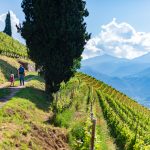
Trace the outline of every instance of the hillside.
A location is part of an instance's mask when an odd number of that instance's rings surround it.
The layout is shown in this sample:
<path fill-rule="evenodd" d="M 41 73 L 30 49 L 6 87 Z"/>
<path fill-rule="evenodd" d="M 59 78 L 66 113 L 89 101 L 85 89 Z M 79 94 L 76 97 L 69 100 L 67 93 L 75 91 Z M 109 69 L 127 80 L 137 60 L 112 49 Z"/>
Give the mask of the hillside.
<path fill-rule="evenodd" d="M 2 32 L 0 32 L 0 86 L 3 82 L 4 83 L 9 80 L 10 74 L 13 73 L 15 74 L 15 79 L 17 76 L 17 69 L 19 68 L 20 64 L 20 63 L 24 65 L 27 70 L 35 70 L 35 64 L 30 60 L 29 59 L 27 54 L 27 50 L 26 46 L 22 44 L 18 41 Z"/>
<path fill-rule="evenodd" d="M 18 68 L 20 64 L 18 63 L 17 59 L 10 58 L 5 56 L 0 55 L 0 84 L 4 83 L 4 82 L 8 81 L 11 73 L 12 71 L 15 75 L 16 77 L 17 74 L 17 68 Z"/>
<path fill-rule="evenodd" d="M 3 55 L 16 58 L 26 58 L 28 57 L 27 53 L 27 49 L 25 45 L 22 44 L 18 41 L 2 32 L 0 32 L 0 54 Z"/>
<path fill-rule="evenodd" d="M 117 145 L 119 146 L 121 150 L 125 149 L 128 150 L 132 149 L 137 150 L 142 150 L 140 149 L 149 150 L 150 148 L 150 140 L 149 142 L 150 136 L 150 121 L 149 123 L 150 110 L 142 106 L 133 100 L 111 87 L 106 84 L 91 77 L 87 75 L 81 74 L 77 75 L 82 81 L 87 83 L 90 87 L 93 87 L 96 91 L 98 98 L 98 100 L 103 111 L 104 116 L 109 126 L 110 130 L 111 133 L 116 140 Z"/>
<path fill-rule="evenodd" d="M 0 149 L 14 149 L 12 150 L 19 149 L 33 149 L 37 150 L 42 149 L 49 150 L 47 149 L 55 150 L 64 149 L 66 150 L 70 148 L 68 148 L 67 139 L 67 132 L 65 129 L 55 128 L 47 123 L 52 114 L 52 113 L 49 108 L 50 107 L 50 103 L 47 99 L 45 94 L 44 93 L 43 88 L 44 90 L 44 85 L 42 79 L 35 77 L 34 80 L 30 81 L 28 84 L 26 89 L 23 89 L 7 103 L 0 109 L 0 131 L 1 129 L 0 136 Z"/>
<path fill-rule="evenodd" d="M 27 83 L 27 88 L 23 89 L 0 109 L 0 127 L 1 131 L 0 136 L 1 141 L 0 146 L 1 149 L 36 149 L 34 150 L 43 149 L 59 150 L 63 149 L 84 150 L 88 150 L 91 142 L 92 121 L 95 117 L 97 121 L 95 132 L 96 132 L 95 146 L 95 150 L 117 150 L 115 149 L 124 150 L 150 150 L 150 123 L 149 121 L 150 111 L 137 103 L 125 95 L 104 83 L 82 73 L 77 73 L 75 77 L 71 78 L 67 84 L 63 83 L 61 84 L 61 88 L 58 93 L 53 94 L 53 101 L 49 101 L 44 93 L 44 80 L 37 76 Z"/>
<path fill-rule="evenodd" d="M 9 80 L 11 72 L 12 73 L 16 74 L 15 75 L 15 78 L 17 78 L 17 69 L 19 68 L 20 64 L 21 63 L 27 65 L 29 65 L 25 68 L 31 70 L 33 69 L 34 71 L 34 63 L 32 61 L 18 58 L 13 58 L 1 55 L 0 56 L 0 86 L 3 83 L 7 82 Z M 30 68 L 31 67 L 33 68 Z"/>
<path fill-rule="evenodd" d="M 145 106 L 150 108 L 149 102 L 150 92 L 149 86 L 150 80 L 149 76 L 150 74 L 150 70 L 149 68 L 150 64 L 149 59 L 150 61 L 150 54 L 146 54 L 146 55 L 140 57 L 132 60 L 125 59 L 113 57 L 114 56 L 105 55 L 99 56 L 85 60 L 82 61 L 82 66 L 80 70 L 81 71 L 98 79 L 110 85 L 129 96 L 136 100 L 141 104 Z"/>
<path fill-rule="evenodd" d="M 0 130 L 2 131 L 0 135 L 0 149 L 33 149 L 37 150 L 41 149 L 52 150 L 61 150 L 74 149 L 78 150 L 83 149 L 88 149 L 90 145 L 90 141 L 91 137 L 90 133 L 91 129 L 90 108 L 91 107 L 90 102 L 89 87 L 84 83 L 80 83 L 77 77 L 72 78 L 66 85 L 62 82 L 61 90 L 53 95 L 54 98 L 52 103 L 49 101 L 44 93 L 44 84 L 42 79 L 36 76 L 26 85 L 27 89 L 23 89 L 0 109 Z M 101 148 L 104 150 L 108 149 L 116 150 L 114 143 L 113 145 L 113 140 L 110 136 L 108 131 L 107 126 L 100 109 L 97 106 L 98 112 L 94 114 L 96 114 L 99 121 L 97 125 L 97 132 L 96 149 L 98 150 Z M 96 106 L 96 102 L 93 107 L 95 112 Z M 101 122 L 103 126 L 100 127 Z"/>
<path fill-rule="evenodd" d="M 21 89 L 14 97 L 3 106 L 3 101 L 0 101 L 0 130 L 2 131 L 0 134 L 0 149 L 33 149 L 37 150 L 42 149 L 53 149 L 51 150 L 68 149 L 79 150 L 83 149 L 87 150 L 91 144 L 92 119 L 96 118 L 97 122 L 95 131 L 96 133 L 95 146 L 95 150 L 131 150 L 129 149 L 138 150 L 142 149 L 145 150 L 149 150 L 150 146 L 150 123 L 149 121 L 150 111 L 133 100 L 103 82 L 97 80 L 92 77 L 82 73 L 78 73 L 66 84 L 62 82 L 60 91 L 53 94 L 53 100 L 49 100 L 44 91 L 45 88 L 43 79 L 35 75 L 31 75 L 32 79 L 27 84 L 25 89 Z M 11 58 L 4 56 L 0 56 L 0 75 L 1 79 L 0 83 L 6 82 L 9 78 L 11 71 L 15 73 L 20 64 L 18 59 Z M 0 99 L 2 99 L 11 92 L 8 88 L 0 90 Z M 30 74 L 26 76 L 30 78 Z M 95 115 L 92 118 L 91 114 Z"/>

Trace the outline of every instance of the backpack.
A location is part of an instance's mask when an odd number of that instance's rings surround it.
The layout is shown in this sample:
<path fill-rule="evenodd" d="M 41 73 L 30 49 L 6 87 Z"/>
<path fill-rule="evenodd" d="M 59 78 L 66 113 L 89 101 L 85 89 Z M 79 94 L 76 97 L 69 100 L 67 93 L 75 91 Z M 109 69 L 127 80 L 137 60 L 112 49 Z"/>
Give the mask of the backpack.
<path fill-rule="evenodd" d="M 24 74 L 24 69 L 25 68 L 21 67 L 19 69 L 19 74 Z"/>

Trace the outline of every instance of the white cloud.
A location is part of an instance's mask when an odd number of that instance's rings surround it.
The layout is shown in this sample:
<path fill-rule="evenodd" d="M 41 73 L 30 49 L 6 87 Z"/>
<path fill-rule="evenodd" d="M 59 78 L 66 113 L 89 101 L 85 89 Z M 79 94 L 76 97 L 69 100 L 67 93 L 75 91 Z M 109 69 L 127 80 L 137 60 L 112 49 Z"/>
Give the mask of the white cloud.
<path fill-rule="evenodd" d="M 150 33 L 141 32 L 137 32 L 132 26 L 125 22 L 121 23 L 117 23 L 116 19 L 114 18 L 110 23 L 101 27 L 102 29 L 99 35 L 89 40 L 86 46 L 85 45 L 85 50 L 83 54 L 83 58 L 85 59 L 103 54 L 104 53 L 117 57 L 122 58 L 133 59 L 133 58 L 141 56 L 149 52 L 150 52 Z"/>
<path fill-rule="evenodd" d="M 1 16 L 0 14 L 0 22 L 4 23 L 5 17 L 6 19 L 6 14 L 2 14 Z"/>
<path fill-rule="evenodd" d="M 16 15 L 16 14 L 13 13 L 13 11 L 10 11 L 11 19 L 12 32 L 12 36 L 16 39 L 23 43 L 25 43 L 20 34 L 18 32 L 17 34 L 16 24 L 19 24 L 19 20 Z M 1 14 L 0 17 L 0 31 L 3 31 L 5 27 L 5 21 L 7 13 L 3 13 L 5 14 Z"/>

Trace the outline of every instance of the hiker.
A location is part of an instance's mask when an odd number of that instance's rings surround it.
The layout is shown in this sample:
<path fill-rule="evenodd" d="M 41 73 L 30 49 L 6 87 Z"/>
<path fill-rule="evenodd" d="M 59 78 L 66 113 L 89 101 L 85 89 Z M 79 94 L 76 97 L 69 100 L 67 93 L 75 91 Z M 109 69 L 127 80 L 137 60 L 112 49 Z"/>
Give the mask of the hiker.
<path fill-rule="evenodd" d="M 12 87 L 13 86 L 14 88 L 14 81 L 15 83 L 14 75 L 15 74 L 11 73 L 10 78 L 10 82 L 11 82 L 10 86 Z"/>
<path fill-rule="evenodd" d="M 18 70 L 18 76 L 20 80 L 20 86 L 24 86 L 24 83 L 25 71 L 24 67 L 21 65 L 20 64 L 20 68 Z"/>

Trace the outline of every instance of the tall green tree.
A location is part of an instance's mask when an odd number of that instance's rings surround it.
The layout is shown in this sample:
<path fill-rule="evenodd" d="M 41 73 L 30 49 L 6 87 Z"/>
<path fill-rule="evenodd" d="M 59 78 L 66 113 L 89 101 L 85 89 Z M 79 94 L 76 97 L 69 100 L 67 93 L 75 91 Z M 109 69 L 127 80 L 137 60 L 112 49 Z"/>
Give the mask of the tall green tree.
<path fill-rule="evenodd" d="M 21 32 L 22 36 L 26 39 L 26 43 L 29 49 L 29 55 L 31 58 L 43 72 L 45 77 L 46 89 L 47 92 L 55 92 L 59 90 L 60 84 L 63 81 L 67 82 L 74 74 L 78 68 L 80 68 L 81 55 L 84 49 L 84 45 L 85 45 L 90 36 L 86 31 L 86 24 L 84 21 L 84 17 L 87 17 L 89 14 L 86 8 L 86 2 L 82 0 L 23 0 L 22 5 L 23 11 L 25 14 L 25 20 L 22 27 Z"/>
<path fill-rule="evenodd" d="M 12 36 L 12 32 L 11 23 L 11 16 L 9 11 L 6 16 L 5 23 L 5 28 L 3 32 L 10 36 Z"/>

